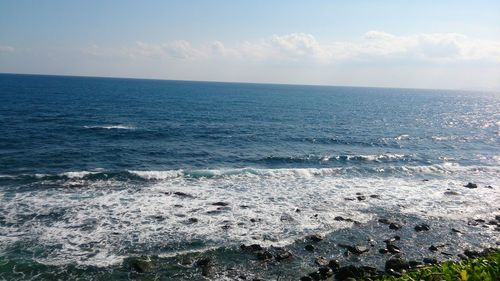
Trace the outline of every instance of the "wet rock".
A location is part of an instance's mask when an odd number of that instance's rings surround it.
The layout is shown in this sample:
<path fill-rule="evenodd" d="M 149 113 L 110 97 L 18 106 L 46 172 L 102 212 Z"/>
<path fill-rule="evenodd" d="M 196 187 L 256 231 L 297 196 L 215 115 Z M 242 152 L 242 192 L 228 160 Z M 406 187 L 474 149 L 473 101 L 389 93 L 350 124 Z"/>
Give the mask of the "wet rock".
<path fill-rule="evenodd" d="M 396 254 L 401 252 L 400 250 L 397 246 L 390 244 L 388 244 L 387 247 L 388 252 L 393 253 L 391 254 Z"/>
<path fill-rule="evenodd" d="M 313 279 L 309 276 L 304 276 L 300 278 L 300 281 L 313 281 Z"/>
<path fill-rule="evenodd" d="M 242 250 L 249 251 L 253 252 L 260 251 L 264 250 L 264 248 L 258 244 L 254 244 L 247 246 L 243 244 L 241 245 L 240 246 L 240 247 Z"/>
<path fill-rule="evenodd" d="M 423 261 L 425 264 L 432 264 L 430 265 L 436 264 L 438 263 L 437 259 L 433 258 L 424 258 Z"/>
<path fill-rule="evenodd" d="M 370 198 L 379 199 L 380 197 L 380 195 L 372 194 L 374 195 L 370 195 Z"/>
<path fill-rule="evenodd" d="M 327 266 L 329 263 L 329 261 L 325 258 L 321 256 L 320 256 L 315 259 L 315 264 L 319 265 L 320 266 Z"/>
<path fill-rule="evenodd" d="M 423 265 L 422 262 L 412 260 L 408 262 L 408 263 L 411 268 L 417 268 L 422 266 Z"/>
<path fill-rule="evenodd" d="M 335 275 L 335 279 L 340 280 L 346 280 L 349 278 L 361 278 L 365 275 L 363 270 L 352 265 L 348 266 L 340 267 L 336 273 Z"/>
<path fill-rule="evenodd" d="M 365 246 L 360 246 L 358 245 L 354 246 L 342 244 L 337 245 L 340 247 L 346 248 L 347 250 L 348 251 L 354 254 L 361 254 L 369 251 L 369 248 Z"/>
<path fill-rule="evenodd" d="M 275 256 L 275 258 L 277 261 L 281 261 L 288 260 L 293 258 L 293 254 L 292 253 L 288 251 L 283 251 L 285 252 L 280 253 Z"/>
<path fill-rule="evenodd" d="M 174 195 L 185 198 L 194 198 L 194 196 L 183 192 L 173 192 Z M 171 193 L 165 193 L 169 195 Z"/>
<path fill-rule="evenodd" d="M 384 218 L 380 218 L 379 220 L 378 218 L 378 222 L 385 224 L 389 224 L 393 222 L 388 219 Z"/>
<path fill-rule="evenodd" d="M 250 221 L 251 222 L 253 223 L 261 221 L 261 219 L 251 218 Z"/>
<path fill-rule="evenodd" d="M 349 198 L 347 197 L 343 199 L 347 201 L 352 201 L 357 200 L 353 198 Z"/>
<path fill-rule="evenodd" d="M 454 228 L 450 229 L 453 231 L 451 232 L 459 233 L 463 233 L 461 231 Z"/>
<path fill-rule="evenodd" d="M 239 207 L 242 209 L 247 209 L 250 207 L 247 205 L 240 205 Z"/>
<path fill-rule="evenodd" d="M 389 252 L 389 250 L 384 248 L 380 249 L 377 251 L 381 254 L 385 254 Z"/>
<path fill-rule="evenodd" d="M 358 201 L 362 201 L 366 200 L 366 196 L 361 196 L 363 195 L 359 196 L 356 197 Z"/>
<path fill-rule="evenodd" d="M 430 252 L 431 251 L 434 252 L 438 251 L 438 248 L 436 246 L 432 245 L 429 247 Z"/>
<path fill-rule="evenodd" d="M 316 248 L 312 245 L 309 244 L 305 246 L 305 250 L 310 251 L 308 252 L 313 252 L 315 249 Z"/>
<path fill-rule="evenodd" d="M 423 231 L 427 231 L 430 230 L 430 226 L 427 224 L 419 224 L 417 225 L 416 225 L 414 229 L 415 229 L 415 231 L 419 232 Z"/>
<path fill-rule="evenodd" d="M 409 269 L 409 267 L 410 267 L 408 262 L 401 258 L 392 258 L 388 260 L 387 260 L 385 264 L 385 269 L 388 273 L 391 270 L 398 272 Z"/>
<path fill-rule="evenodd" d="M 320 267 L 318 271 L 319 274 L 322 279 L 327 279 L 329 277 L 333 276 L 333 270 L 331 268 L 327 267 Z"/>
<path fill-rule="evenodd" d="M 183 206 L 184 205 L 176 204 L 173 206 L 176 208 L 182 208 Z"/>
<path fill-rule="evenodd" d="M 402 228 L 402 225 L 398 223 L 393 222 L 389 224 L 389 228 L 394 230 L 398 230 Z"/>
<path fill-rule="evenodd" d="M 214 202 L 216 203 L 212 203 L 211 205 L 216 206 L 227 206 L 230 204 L 226 202 Z"/>
<path fill-rule="evenodd" d="M 495 218 L 495 220 L 500 221 L 500 215 L 496 215 Z"/>
<path fill-rule="evenodd" d="M 139 273 L 144 273 L 152 271 L 154 264 L 149 258 L 135 258 L 128 261 L 130 268 Z"/>
<path fill-rule="evenodd" d="M 337 272 L 340 267 L 340 262 L 339 264 L 338 260 L 333 259 L 328 262 L 328 267 L 332 269 L 335 272 Z"/>
<path fill-rule="evenodd" d="M 472 189 L 475 188 L 477 188 L 477 184 L 476 184 L 469 182 L 468 184 L 464 185 L 464 187 Z"/>
<path fill-rule="evenodd" d="M 489 225 L 496 225 L 499 223 L 495 220 L 491 220 L 486 223 Z"/>
<path fill-rule="evenodd" d="M 453 195 L 451 196 L 459 195 L 459 193 L 454 191 L 447 191 L 443 193 L 446 195 Z"/>
<path fill-rule="evenodd" d="M 272 254 L 269 251 L 265 250 L 267 251 L 258 252 L 257 254 L 257 258 L 260 260 L 265 261 L 263 260 L 268 260 L 273 258 Z"/>
<path fill-rule="evenodd" d="M 215 263 L 212 257 L 203 257 L 195 262 L 195 265 L 201 269 L 202 273 L 203 276 L 207 276 L 211 274 L 214 270 Z"/>
<path fill-rule="evenodd" d="M 469 258 L 477 258 L 481 256 L 481 253 L 480 252 L 467 249 L 464 251 L 464 255 L 468 257 Z"/>
<path fill-rule="evenodd" d="M 298 207 L 297 209 L 296 207 L 295 212 L 300 213 L 301 211 Z"/>
<path fill-rule="evenodd" d="M 197 223 L 198 221 L 198 219 L 193 217 L 192 217 L 188 219 L 188 223 L 193 224 L 193 223 Z"/>
<path fill-rule="evenodd" d="M 318 242 L 323 240 L 324 238 L 324 236 L 320 234 L 312 234 L 305 237 L 307 238 L 307 239 L 314 242 Z"/>

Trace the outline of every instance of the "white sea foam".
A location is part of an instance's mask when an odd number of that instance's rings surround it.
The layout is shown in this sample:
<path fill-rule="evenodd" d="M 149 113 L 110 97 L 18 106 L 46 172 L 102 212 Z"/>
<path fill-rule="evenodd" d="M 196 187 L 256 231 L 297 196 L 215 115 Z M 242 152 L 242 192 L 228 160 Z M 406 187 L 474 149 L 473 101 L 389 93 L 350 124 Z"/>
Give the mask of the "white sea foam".
<path fill-rule="evenodd" d="M 335 216 L 342 216 L 365 222 L 375 218 L 374 210 L 384 210 L 388 213 L 404 213 L 427 217 L 436 217 L 458 220 L 494 212 L 500 199 L 500 195 L 496 189 L 483 188 L 486 184 L 498 188 L 500 171 L 497 167 L 479 169 L 449 163 L 441 165 L 404 167 L 411 173 L 424 171 L 436 175 L 445 175 L 424 182 L 419 177 L 356 177 L 339 174 L 340 168 L 311 169 L 234 169 L 186 171 L 129 171 L 135 175 L 154 181 L 144 186 L 124 186 L 119 189 L 102 188 L 109 183 L 102 181 L 88 182 L 86 188 L 59 192 L 52 189 L 43 189 L 36 192 L 19 192 L 8 200 L 0 196 L 1 203 L 0 212 L 8 226 L 0 226 L 0 247 L 6 247 L 18 239 L 32 240 L 44 247 L 55 246 L 46 257 L 38 257 L 37 261 L 47 264 L 64 264 L 73 262 L 101 266 L 120 262 L 124 253 L 134 248 L 174 247 L 174 250 L 162 252 L 166 255 L 174 255 L 178 244 L 199 240 L 208 241 L 204 248 L 237 243 L 254 243 L 279 245 L 311 232 L 326 232 L 336 229 L 350 227 L 351 223 L 335 221 Z M 368 196 L 366 201 L 349 201 L 344 198 L 356 198 L 358 192 Z M 476 183 L 481 187 L 473 190 L 462 187 L 468 180 Z M 230 208 L 219 210 L 214 202 L 227 202 Z M 459 194 L 454 196 L 445 195 L 448 188 Z M 196 223 L 189 224 L 190 217 L 199 219 Z M 371 193 L 379 195 L 380 199 L 370 198 Z M 80 172 L 73 175 L 79 176 L 86 173 Z"/>
<path fill-rule="evenodd" d="M 114 124 L 112 125 L 103 125 L 87 126 L 83 126 L 84 128 L 91 129 L 114 129 L 131 130 L 136 128 L 133 126 L 121 124 Z"/>

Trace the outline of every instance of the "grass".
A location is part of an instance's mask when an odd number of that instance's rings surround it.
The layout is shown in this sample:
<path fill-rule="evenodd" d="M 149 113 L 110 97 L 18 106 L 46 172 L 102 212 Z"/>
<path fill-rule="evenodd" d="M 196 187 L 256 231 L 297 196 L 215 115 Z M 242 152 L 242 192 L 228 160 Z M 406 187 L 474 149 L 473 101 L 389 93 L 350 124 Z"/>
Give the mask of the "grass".
<path fill-rule="evenodd" d="M 478 258 L 465 260 L 460 262 L 445 262 L 438 265 L 422 268 L 415 271 L 408 272 L 399 277 L 385 276 L 379 279 L 381 281 L 418 281 L 422 280 L 427 281 L 455 280 L 466 281 L 496 281 L 500 280 L 500 249 Z"/>

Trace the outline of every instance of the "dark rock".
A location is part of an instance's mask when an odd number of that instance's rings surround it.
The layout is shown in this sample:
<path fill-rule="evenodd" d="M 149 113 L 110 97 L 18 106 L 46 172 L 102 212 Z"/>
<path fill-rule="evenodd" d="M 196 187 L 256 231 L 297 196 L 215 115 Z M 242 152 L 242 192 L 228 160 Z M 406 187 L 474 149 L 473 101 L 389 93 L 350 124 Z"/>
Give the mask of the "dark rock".
<path fill-rule="evenodd" d="M 436 264 L 438 263 L 437 259 L 433 258 L 424 258 L 423 261 L 424 263 L 429 264 Z"/>
<path fill-rule="evenodd" d="M 464 260 L 468 259 L 468 257 L 462 254 L 460 254 L 456 255 L 462 260 Z"/>
<path fill-rule="evenodd" d="M 496 215 L 495 218 L 497 221 L 500 221 L 500 215 Z"/>
<path fill-rule="evenodd" d="M 272 254 L 268 251 L 261 251 L 263 252 L 258 252 L 257 254 L 257 258 L 260 260 L 268 260 L 273 258 Z"/>
<path fill-rule="evenodd" d="M 394 223 L 390 223 L 389 228 L 394 230 L 398 230 L 402 228 L 402 225 L 398 223 L 392 222 Z"/>
<path fill-rule="evenodd" d="M 179 197 L 188 198 L 194 198 L 194 196 L 183 192 L 173 192 L 173 194 L 179 196 Z"/>
<path fill-rule="evenodd" d="M 400 236 L 396 235 L 394 237 L 395 240 L 399 241 L 401 239 Z"/>
<path fill-rule="evenodd" d="M 394 222 L 388 219 L 384 218 L 381 218 L 377 221 L 381 223 L 390 225 L 391 223 L 395 223 Z"/>
<path fill-rule="evenodd" d="M 216 203 L 212 203 L 211 205 L 216 206 L 227 206 L 230 204 L 226 202 L 214 202 Z"/>
<path fill-rule="evenodd" d="M 250 222 L 254 223 L 262 220 L 260 219 L 251 218 L 250 221 Z"/>
<path fill-rule="evenodd" d="M 333 275 L 333 270 L 331 268 L 327 267 L 320 267 L 318 271 L 320 275 L 323 278 L 321 279 L 325 279 Z"/>
<path fill-rule="evenodd" d="M 426 231 L 430 230 L 430 226 L 426 224 L 418 224 L 420 225 L 416 225 L 414 229 L 415 229 L 415 231 L 419 232 L 423 231 Z"/>
<path fill-rule="evenodd" d="M 366 196 L 357 196 L 358 201 L 361 201 L 366 200 Z"/>
<path fill-rule="evenodd" d="M 282 261 L 287 260 L 293 258 L 293 254 L 292 253 L 288 251 L 284 251 L 284 252 L 277 254 L 275 258 L 278 261 Z"/>
<path fill-rule="evenodd" d="M 389 250 L 387 249 L 380 249 L 377 251 L 381 254 L 385 254 L 389 252 Z"/>
<path fill-rule="evenodd" d="M 487 222 L 483 219 L 476 219 L 473 221 L 480 223 L 484 223 Z"/>
<path fill-rule="evenodd" d="M 411 268 L 417 268 L 422 266 L 422 262 L 412 260 L 408 262 L 408 263 Z"/>
<path fill-rule="evenodd" d="M 388 244 L 387 247 L 387 249 L 390 253 L 395 254 L 400 253 L 400 249 L 396 246 L 391 244 Z"/>
<path fill-rule="evenodd" d="M 454 228 L 450 229 L 453 231 L 451 232 L 459 233 L 463 233 L 461 231 Z"/>
<path fill-rule="evenodd" d="M 250 207 L 247 205 L 240 205 L 239 207 L 242 209 L 247 209 Z"/>
<path fill-rule="evenodd" d="M 197 223 L 198 221 L 198 219 L 193 217 L 191 218 L 189 218 L 188 221 L 190 223 Z"/>
<path fill-rule="evenodd" d="M 493 189 L 493 186 L 489 185 L 487 186 L 484 187 L 486 188 Z"/>
<path fill-rule="evenodd" d="M 213 272 L 215 263 L 213 259 L 210 257 L 205 257 L 196 261 L 195 265 L 200 268 L 201 268 L 202 274 L 203 276 L 207 276 L 211 274 Z"/>
<path fill-rule="evenodd" d="M 298 208 L 296 208 L 295 211 L 296 212 L 298 213 L 302 211 Z"/>
<path fill-rule="evenodd" d="M 429 247 L 430 252 L 431 251 L 434 252 L 438 251 L 438 248 L 436 246 L 432 245 Z"/>
<path fill-rule="evenodd" d="M 447 191 L 443 193 L 446 195 L 459 195 L 459 193 L 454 191 Z"/>
<path fill-rule="evenodd" d="M 173 206 L 176 208 L 182 208 L 183 206 L 184 205 L 176 204 Z"/>
<path fill-rule="evenodd" d="M 377 195 L 373 194 L 375 195 L 370 195 L 371 198 L 378 199 L 380 198 L 380 195 Z"/>
<path fill-rule="evenodd" d="M 252 251 L 259 251 L 263 250 L 263 247 L 258 244 L 253 244 L 249 246 Z"/>
<path fill-rule="evenodd" d="M 464 187 L 471 188 L 472 189 L 473 188 L 477 188 L 477 184 L 476 184 L 469 182 L 468 184 L 464 185 Z"/>
<path fill-rule="evenodd" d="M 335 279 L 340 280 L 346 280 L 349 278 L 362 278 L 364 274 L 363 270 L 352 265 L 341 267 L 340 267 L 335 275 Z"/>
<path fill-rule="evenodd" d="M 129 260 L 129 266 L 135 271 L 141 273 L 149 272 L 153 269 L 154 265 L 152 261 L 150 259 L 146 258 L 136 258 L 138 259 L 133 259 Z"/>
<path fill-rule="evenodd" d="M 348 197 L 344 198 L 344 200 L 349 201 L 353 201 L 357 199 L 352 198 L 346 198 Z"/>
<path fill-rule="evenodd" d="M 385 264 L 385 269 L 388 273 L 391 269 L 397 272 L 401 272 L 402 270 L 406 270 L 410 268 L 409 263 L 401 258 L 394 258 L 387 260 Z"/>
<path fill-rule="evenodd" d="M 308 252 L 313 252 L 315 249 L 316 248 L 312 245 L 309 244 L 305 246 L 305 250 L 310 251 Z"/>
<path fill-rule="evenodd" d="M 313 281 L 313 279 L 309 276 L 304 276 L 300 278 L 300 281 Z"/>
<path fill-rule="evenodd" d="M 222 211 L 220 210 L 209 210 L 211 211 L 207 211 L 206 214 L 213 215 L 222 213 Z"/>
<path fill-rule="evenodd" d="M 321 256 L 320 256 L 315 259 L 315 264 L 319 265 L 320 266 L 327 266 L 329 263 L 329 261 L 325 258 Z"/>
<path fill-rule="evenodd" d="M 499 223 L 495 220 L 491 220 L 486 223 L 489 225 L 496 225 Z"/>
<path fill-rule="evenodd" d="M 322 279 L 320 274 L 319 271 L 315 271 L 317 272 L 313 272 L 308 275 L 314 280 L 320 280 Z"/>
<path fill-rule="evenodd" d="M 323 240 L 324 238 L 324 236 L 320 234 L 314 234 L 306 236 L 307 239 L 310 240 L 314 242 L 318 242 Z"/>
<path fill-rule="evenodd" d="M 336 221 L 345 221 L 345 218 L 344 218 L 340 216 L 337 216 L 333 219 Z"/>
<path fill-rule="evenodd" d="M 340 247 L 346 248 L 347 250 L 348 251 L 354 254 L 361 254 L 368 251 L 370 250 L 365 246 L 360 246 L 358 245 L 354 246 L 342 244 L 337 245 Z"/>
<path fill-rule="evenodd" d="M 481 256 L 481 253 L 480 252 L 466 249 L 463 254 L 469 258 L 477 258 Z"/>
<path fill-rule="evenodd" d="M 340 267 L 340 265 L 338 261 L 334 259 L 333 259 L 328 262 L 328 267 L 332 269 L 335 272 L 337 272 Z"/>

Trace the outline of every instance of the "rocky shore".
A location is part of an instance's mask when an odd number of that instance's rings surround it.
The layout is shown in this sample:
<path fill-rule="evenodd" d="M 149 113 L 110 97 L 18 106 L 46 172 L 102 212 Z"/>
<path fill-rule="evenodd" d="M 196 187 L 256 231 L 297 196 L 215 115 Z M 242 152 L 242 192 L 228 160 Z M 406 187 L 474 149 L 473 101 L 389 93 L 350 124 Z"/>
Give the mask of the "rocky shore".
<path fill-rule="evenodd" d="M 486 214 L 480 218 L 465 218 L 459 221 L 451 221 L 440 218 L 427 219 L 402 213 L 387 214 L 381 212 L 376 220 L 361 224 L 354 218 L 338 216 L 334 220 L 350 224 L 350 227 L 326 233 L 318 233 L 307 235 L 284 247 L 261 244 L 235 245 L 193 253 L 189 253 L 168 258 L 150 257 L 128 258 L 122 266 L 134 276 L 141 277 L 149 275 L 166 276 L 165 280 L 176 279 L 215 280 L 352 280 L 374 280 L 382 276 L 399 276 L 405 272 L 446 261 L 458 261 L 477 257 L 500 246 L 498 235 L 500 228 L 500 207 L 498 214 Z M 367 195 L 359 194 L 355 200 L 376 200 L 379 195 Z M 218 202 L 213 206 L 227 207 L 228 203 Z M 464 188 L 477 188 L 476 184 L 468 183 Z M 189 223 L 196 223 L 197 219 L 190 219 Z"/>

